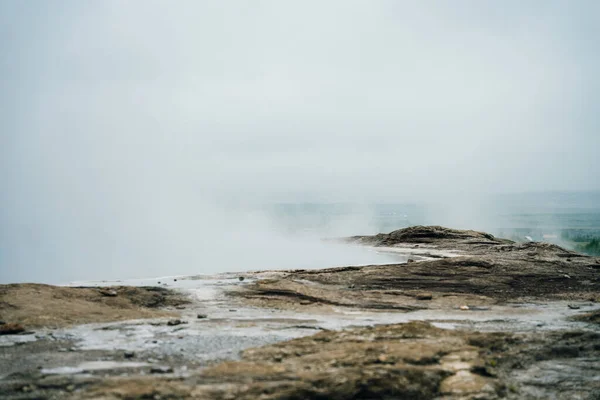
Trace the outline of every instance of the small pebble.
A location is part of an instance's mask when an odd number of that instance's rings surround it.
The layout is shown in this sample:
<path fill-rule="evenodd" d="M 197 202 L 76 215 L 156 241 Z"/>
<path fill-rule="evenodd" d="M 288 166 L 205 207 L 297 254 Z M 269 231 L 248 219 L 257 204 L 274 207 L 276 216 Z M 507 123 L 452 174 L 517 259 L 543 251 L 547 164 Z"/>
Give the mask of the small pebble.
<path fill-rule="evenodd" d="M 159 366 L 155 367 L 152 367 L 150 370 L 151 373 L 160 374 L 167 373 L 171 373 L 173 372 L 173 368 L 168 366 Z"/>
<path fill-rule="evenodd" d="M 130 359 L 135 357 L 135 353 L 132 351 L 128 351 L 124 352 L 124 357 L 128 359 Z"/>
<path fill-rule="evenodd" d="M 581 306 L 576 305 L 568 304 L 568 308 L 576 310 L 581 308 L 579 307 Z"/>
<path fill-rule="evenodd" d="M 199 319 L 203 319 L 207 318 L 207 315 L 205 314 L 198 314 L 197 317 Z"/>
<path fill-rule="evenodd" d="M 433 296 L 431 293 L 420 293 L 416 295 L 416 299 L 419 300 L 432 300 Z"/>
<path fill-rule="evenodd" d="M 0 326 L 0 335 L 6 335 L 17 334 L 25 332 L 25 328 L 20 324 L 16 323 L 6 323 L 1 325 Z"/>
<path fill-rule="evenodd" d="M 463 305 L 459 307 L 461 311 L 462 310 L 468 310 L 470 309 L 469 306 L 465 305 Z"/>
<path fill-rule="evenodd" d="M 238 281 L 244 281 L 245 278 L 242 276 L 241 275 L 238 279 L 240 280 Z"/>

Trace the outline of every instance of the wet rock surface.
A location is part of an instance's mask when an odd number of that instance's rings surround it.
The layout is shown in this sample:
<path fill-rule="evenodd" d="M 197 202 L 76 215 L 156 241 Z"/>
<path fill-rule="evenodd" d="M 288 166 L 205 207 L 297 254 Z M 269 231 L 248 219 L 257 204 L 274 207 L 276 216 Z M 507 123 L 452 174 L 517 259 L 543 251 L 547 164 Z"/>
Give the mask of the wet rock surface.
<path fill-rule="evenodd" d="M 247 272 L 213 277 L 179 277 L 172 279 L 178 290 L 117 284 L 100 288 L 59 288 L 42 285 L 0 285 L 0 320 L 24 325 L 25 332 L 0 336 L 0 398 L 18 399 L 45 398 L 96 399 L 179 398 L 228 399 L 600 399 L 600 339 L 598 291 L 599 258 L 586 257 L 549 244 L 535 243 L 518 244 L 483 233 L 434 227 L 415 227 L 386 234 L 346 239 L 382 251 L 402 252 L 415 261 L 403 264 L 333 268 L 317 270 Z M 54 310 L 37 308 L 31 300 L 38 295 L 56 306 Z"/>
<path fill-rule="evenodd" d="M 156 287 L 133 287 L 119 286 L 107 288 L 101 287 L 94 288 L 86 287 L 64 287 L 39 284 L 9 284 L 0 286 L 0 319 L 20 324 L 27 329 L 40 327 L 59 328 L 76 324 L 145 318 L 153 318 L 170 315 L 160 308 L 182 304 L 189 302 L 185 297 L 179 293 Z"/>
<path fill-rule="evenodd" d="M 410 252 L 417 243 L 419 251 L 428 246 L 434 251 L 452 251 L 452 258 L 437 255 L 435 259 L 424 257 L 421 261 L 403 264 L 331 268 L 323 270 L 303 270 L 291 271 L 275 279 L 258 281 L 238 294 L 258 305 L 294 306 L 300 301 L 307 300 L 315 304 L 376 309 L 415 310 L 425 307 L 457 307 L 456 300 L 464 304 L 492 304 L 510 301 L 565 299 L 582 300 L 597 297 L 600 292 L 600 266 L 598 258 L 581 255 L 552 244 L 542 243 L 515 243 L 502 239 L 497 239 L 487 233 L 454 230 L 440 227 L 412 227 L 387 234 L 353 237 L 346 240 L 389 250 L 399 250 Z M 421 291 L 430 293 L 433 301 L 427 304 L 415 300 L 422 300 Z"/>
<path fill-rule="evenodd" d="M 571 331 L 536 334 L 488 333 L 437 328 L 426 322 L 411 323 L 349 329 L 341 331 L 326 331 L 310 336 L 242 352 L 241 360 L 223 363 L 204 369 L 179 370 L 162 364 L 141 368 L 125 376 L 105 376 L 93 373 L 58 376 L 34 374 L 0 383 L 0 389 L 6 397 L 26 398 L 23 388 L 28 388 L 26 393 L 41 397 L 57 394 L 61 398 L 96 398 L 119 399 L 143 398 L 262 399 L 374 399 L 378 398 L 447 399 L 551 398 L 564 399 L 595 399 L 600 393 L 600 382 L 596 379 L 599 368 L 600 350 L 598 333 Z"/>

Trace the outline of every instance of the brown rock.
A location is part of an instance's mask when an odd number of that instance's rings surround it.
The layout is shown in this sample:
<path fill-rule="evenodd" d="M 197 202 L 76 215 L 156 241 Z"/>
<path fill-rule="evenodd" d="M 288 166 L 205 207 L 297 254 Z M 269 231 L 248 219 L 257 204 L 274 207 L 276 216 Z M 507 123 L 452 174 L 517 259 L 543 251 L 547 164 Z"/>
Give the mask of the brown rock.
<path fill-rule="evenodd" d="M 433 296 L 432 293 L 420 293 L 416 295 L 416 299 L 419 300 L 432 300 Z"/>
<path fill-rule="evenodd" d="M 1 325 L 0 326 L 0 335 L 17 334 L 21 333 L 25 331 L 25 329 L 21 324 L 15 323 L 5 323 Z"/>

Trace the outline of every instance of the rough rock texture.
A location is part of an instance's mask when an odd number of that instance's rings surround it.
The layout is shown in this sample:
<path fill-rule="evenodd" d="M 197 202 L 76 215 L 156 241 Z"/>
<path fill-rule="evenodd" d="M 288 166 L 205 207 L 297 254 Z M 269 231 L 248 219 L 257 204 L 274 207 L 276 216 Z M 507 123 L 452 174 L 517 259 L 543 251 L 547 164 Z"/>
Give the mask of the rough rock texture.
<path fill-rule="evenodd" d="M 470 246 L 480 245 L 485 245 L 512 244 L 512 240 L 498 239 L 491 234 L 469 230 L 457 230 L 446 228 L 439 226 L 415 226 L 394 231 L 387 234 L 379 234 L 372 236 L 356 236 L 349 239 L 379 246 L 391 246 L 403 243 L 406 244 L 432 244 L 443 247 L 448 244 L 450 249 L 457 249 L 457 244 L 462 244 Z"/>
<path fill-rule="evenodd" d="M 426 322 L 411 323 L 322 332 L 312 336 L 245 351 L 240 361 L 226 362 L 204 370 L 191 371 L 184 376 L 162 375 L 104 378 L 97 376 L 39 377 L 30 381 L 27 391 L 35 391 L 36 398 L 51 394 L 64 398 L 115 399 L 174 398 L 221 399 L 299 399 L 521 399 L 525 398 L 594 399 L 600 394 L 600 382 L 595 378 L 600 369 L 598 363 L 590 364 L 588 360 L 598 360 L 600 356 L 599 334 L 591 332 L 568 332 L 537 334 L 486 333 L 438 329 Z M 563 375 L 552 374 L 552 364 L 563 367 Z M 23 392 L 23 387 L 15 385 L 14 392 L 3 392 L 8 396 Z"/>
<path fill-rule="evenodd" d="M 460 251 L 461 256 L 392 265 L 332 268 L 323 270 L 305 270 L 289 271 L 278 279 L 262 280 L 246 287 L 240 292 L 232 294 L 244 297 L 256 305 L 298 308 L 300 302 L 315 304 L 374 309 L 392 309 L 409 311 L 424 308 L 457 307 L 458 303 L 480 305 L 527 298 L 560 299 L 596 299 L 600 291 L 600 258 L 588 257 L 548 243 L 514 243 L 510 241 L 495 239 L 492 235 L 473 231 L 461 231 L 438 227 L 412 227 L 385 234 L 350 238 L 351 241 L 378 246 L 418 246 Z M 430 293 L 433 301 L 419 300 L 423 291 Z"/>
<path fill-rule="evenodd" d="M 166 289 L 151 287 L 80 288 L 72 287 L 64 287 L 39 284 L 10 284 L 0 286 L 0 319 L 7 322 L 22 324 L 26 329 L 43 327 L 56 328 L 76 324 L 144 318 L 150 318 L 173 315 L 157 308 L 169 305 L 178 305 L 188 301 L 179 294 Z"/>

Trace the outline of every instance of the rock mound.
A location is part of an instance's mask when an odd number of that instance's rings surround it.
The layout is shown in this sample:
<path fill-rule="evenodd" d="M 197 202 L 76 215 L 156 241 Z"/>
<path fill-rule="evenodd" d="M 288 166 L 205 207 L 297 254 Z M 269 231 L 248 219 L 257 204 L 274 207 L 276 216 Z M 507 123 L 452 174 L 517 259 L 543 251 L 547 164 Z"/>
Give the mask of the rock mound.
<path fill-rule="evenodd" d="M 420 244 L 418 243 L 428 244 L 444 242 L 450 242 L 498 244 L 502 244 L 513 243 L 510 241 L 496 238 L 492 235 L 487 233 L 470 230 L 459 230 L 447 228 L 439 226 L 415 226 L 401 229 L 385 234 L 380 234 L 373 236 L 356 236 L 351 239 L 364 243 L 368 243 L 380 246 L 393 246 L 401 243 L 414 244 Z"/>
<path fill-rule="evenodd" d="M 76 324 L 168 316 L 172 315 L 158 308 L 186 303 L 188 301 L 180 294 L 163 288 L 147 287 L 115 287 L 107 288 L 77 287 L 64 287 L 41 284 L 26 284 L 17 284 L 0 285 L 0 319 L 9 322 L 23 324 L 27 329 L 43 327 L 56 328 Z"/>

